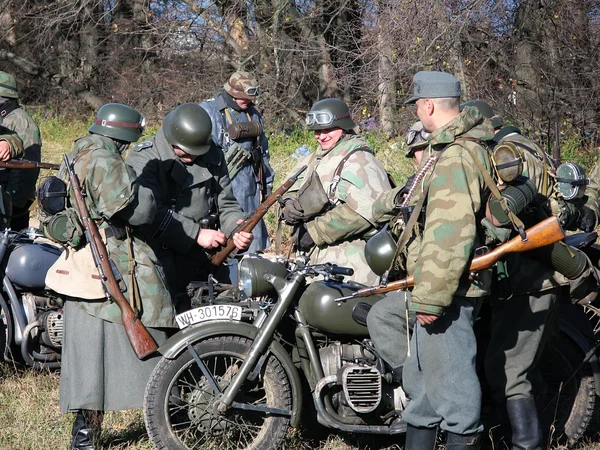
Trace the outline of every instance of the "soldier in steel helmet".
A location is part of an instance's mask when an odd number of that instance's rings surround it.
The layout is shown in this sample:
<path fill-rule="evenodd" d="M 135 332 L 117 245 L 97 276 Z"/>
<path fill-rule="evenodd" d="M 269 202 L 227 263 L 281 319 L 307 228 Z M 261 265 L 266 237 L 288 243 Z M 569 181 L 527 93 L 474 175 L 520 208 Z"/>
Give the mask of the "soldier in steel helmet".
<path fill-rule="evenodd" d="M 305 117 L 308 129 L 313 131 L 319 145 L 315 153 L 299 162 L 299 166 L 309 164 L 307 168 L 284 197 L 283 220 L 294 227 L 297 251 L 306 253 L 312 263 L 334 262 L 354 269 L 353 280 L 371 285 L 377 278 L 366 263 L 364 252 L 366 235 L 374 230 L 371 208 L 373 202 L 381 193 L 391 188 L 387 173 L 375 156 L 373 150 L 363 137 L 353 131 L 356 125 L 352 119 L 347 104 L 340 99 L 330 98 L 315 103 Z"/>
<path fill-rule="evenodd" d="M 254 104 L 260 93 L 258 81 L 251 73 L 244 71 L 236 71 L 212 99 L 202 102 L 201 106 L 208 112 L 212 123 L 212 140 L 225 154 L 228 170 L 233 192 L 244 213 L 252 213 L 272 191 L 274 176 L 270 163 L 267 138 L 265 134 L 262 116 Z M 269 238 L 265 223 L 262 219 L 253 230 L 254 240 L 249 248 L 250 252 L 262 251 L 269 246 Z"/>
<path fill-rule="evenodd" d="M 156 205 L 151 191 L 137 184 L 135 173 L 123 160 L 122 153 L 131 143 L 138 140 L 144 130 L 144 118 L 137 110 L 122 104 L 106 104 L 99 109 L 87 136 L 76 139 L 73 150 L 67 155 L 80 181 L 91 216 L 104 237 L 111 260 L 121 275 L 125 295 L 141 314 L 141 319 L 159 345 L 168 337 L 162 328 L 174 326 L 174 310 L 164 276 L 158 266 L 158 260 L 152 250 L 139 236 L 135 227 L 151 223 L 156 215 Z M 138 408 L 142 406 L 145 386 L 158 358 L 140 361 L 132 350 L 121 321 L 120 311 L 117 304 L 105 298 L 94 300 L 71 298 L 65 303 L 65 324 L 61 366 L 60 407 L 62 412 L 76 412 L 76 418 L 73 427 L 71 449 L 89 449 L 100 448 L 98 440 L 104 411 Z M 62 166 L 58 176 L 66 177 L 66 170 Z M 74 199 L 69 197 L 69 204 L 74 205 Z M 69 281 L 65 281 L 67 292 Z"/>
<path fill-rule="evenodd" d="M 143 227 L 142 232 L 160 260 L 174 293 L 183 293 L 190 281 L 206 280 L 210 272 L 221 281 L 227 281 L 228 272 L 211 266 L 209 262 L 210 253 L 226 242 L 226 238 L 245 217 L 233 194 L 224 155 L 211 139 L 212 124 L 208 113 L 197 104 L 185 103 L 177 107 L 166 116 L 161 127 L 152 139 L 141 143 L 130 151 L 127 160 L 138 176 L 138 183 L 152 191 L 158 206 L 156 217 L 150 225 Z M 238 250 L 246 250 L 252 243 L 253 233 L 239 232 L 232 236 Z"/>
<path fill-rule="evenodd" d="M 0 71 L 0 124 L 17 133 L 23 142 L 24 150 L 23 158 L 30 161 L 41 162 L 41 148 L 42 144 L 40 130 L 35 122 L 19 103 L 19 98 L 15 76 L 8 73 Z M 10 213 L 12 217 L 10 224 L 12 229 L 20 230 L 29 226 L 29 208 L 35 198 L 35 188 L 40 169 L 12 170 L 0 169 L 0 184 L 10 195 L 12 208 Z"/>

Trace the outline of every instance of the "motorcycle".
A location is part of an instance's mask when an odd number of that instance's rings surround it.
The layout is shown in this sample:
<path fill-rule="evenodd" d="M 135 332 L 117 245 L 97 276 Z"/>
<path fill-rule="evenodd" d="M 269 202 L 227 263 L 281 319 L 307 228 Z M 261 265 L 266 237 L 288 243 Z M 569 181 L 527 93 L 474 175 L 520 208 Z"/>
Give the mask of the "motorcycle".
<path fill-rule="evenodd" d="M 24 364 L 36 369 L 56 369 L 60 367 L 60 356 L 63 338 L 63 307 L 65 299 L 58 294 L 46 288 L 44 280 L 47 272 L 63 251 L 60 247 L 36 240 L 44 235 L 34 227 L 20 232 L 15 232 L 7 229 L 0 233 L 0 258 L 2 274 L 2 292 L 0 296 L 0 354 L 5 362 Z"/>
<path fill-rule="evenodd" d="M 319 423 L 329 428 L 351 433 L 390 435 L 402 434 L 407 429 L 401 415 L 409 400 L 386 368 L 369 338 L 366 322 L 369 307 L 382 297 L 376 296 L 338 301 L 364 286 L 342 280 L 343 276 L 351 274 L 351 270 L 331 264 L 309 265 L 296 261 L 273 261 L 259 257 L 250 257 L 240 261 L 239 284 L 243 299 L 239 304 L 226 300 L 213 300 L 178 317 L 182 329 L 158 349 L 162 356 L 147 385 L 144 403 L 144 417 L 150 439 L 158 449 L 188 449 L 200 444 L 222 448 L 270 449 L 281 447 L 288 427 L 299 427 L 304 396 L 315 411 Z M 542 425 L 555 431 L 549 438 L 575 443 L 586 429 L 594 409 L 595 387 L 599 373 L 596 352 L 600 344 L 582 308 L 568 304 L 561 311 L 561 333 L 551 338 L 541 358 L 538 403 Z"/>

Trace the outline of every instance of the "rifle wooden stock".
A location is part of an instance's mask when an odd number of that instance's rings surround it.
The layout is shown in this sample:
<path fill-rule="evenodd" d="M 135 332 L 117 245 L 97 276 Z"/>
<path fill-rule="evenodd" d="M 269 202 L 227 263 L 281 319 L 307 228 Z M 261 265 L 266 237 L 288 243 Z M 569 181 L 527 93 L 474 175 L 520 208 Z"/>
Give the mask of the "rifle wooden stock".
<path fill-rule="evenodd" d="M 120 309 L 123 325 L 128 338 L 137 357 L 141 359 L 155 352 L 159 347 L 140 319 L 136 316 L 129 303 L 122 293 L 111 267 L 108 253 L 95 222 L 90 216 L 78 178 L 66 155 L 64 155 L 64 163 L 67 169 L 71 186 L 73 190 L 76 206 L 85 229 L 86 235 L 93 254 L 104 287 L 107 293 L 115 302 Z"/>
<path fill-rule="evenodd" d="M 8 161 L 0 161 L 0 168 L 15 169 L 28 169 L 41 168 L 45 169 L 58 170 L 61 166 L 58 164 L 38 162 L 25 160 L 10 160 Z"/>
<path fill-rule="evenodd" d="M 264 201 L 257 208 L 250 217 L 249 217 L 239 225 L 235 229 L 228 238 L 226 243 L 211 259 L 211 264 L 217 266 L 223 263 L 230 254 L 236 255 L 237 251 L 233 239 L 234 234 L 240 232 L 251 232 L 252 230 L 267 212 L 270 207 L 276 202 L 279 197 L 289 190 L 296 181 L 299 176 L 307 167 L 307 165 L 305 165 L 287 180 Z"/>
<path fill-rule="evenodd" d="M 483 255 L 473 258 L 469 270 L 470 272 L 483 270 L 492 267 L 496 262 L 509 253 L 514 253 L 525 252 L 556 243 L 564 238 L 565 234 L 556 217 L 550 217 L 526 230 L 527 237 L 527 241 L 523 242 L 520 236 L 516 236 L 504 244 Z M 383 285 L 360 289 L 347 298 L 366 297 L 372 295 L 385 293 L 397 290 L 407 289 L 414 286 L 414 279 L 412 275 L 404 279 L 399 280 Z"/>

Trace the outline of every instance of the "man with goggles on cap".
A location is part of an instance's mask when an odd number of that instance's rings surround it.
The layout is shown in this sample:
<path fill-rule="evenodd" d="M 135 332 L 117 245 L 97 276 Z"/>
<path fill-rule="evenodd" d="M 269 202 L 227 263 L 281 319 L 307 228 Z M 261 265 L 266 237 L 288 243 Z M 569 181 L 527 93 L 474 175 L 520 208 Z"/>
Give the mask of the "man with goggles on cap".
<path fill-rule="evenodd" d="M 354 269 L 353 280 L 367 284 L 373 284 L 377 278 L 368 266 L 364 255 L 365 235 L 374 229 L 371 210 L 371 205 L 381 193 L 391 188 L 387 173 L 375 156 L 374 152 L 365 139 L 352 130 L 357 126 L 351 118 L 348 106 L 341 99 L 329 98 L 315 103 L 306 117 L 307 128 L 313 131 L 319 145 L 315 153 L 300 161 L 298 168 L 307 163 L 308 167 L 284 197 L 283 220 L 294 227 L 296 251 L 307 253 L 312 263 L 334 262 Z"/>
<path fill-rule="evenodd" d="M 270 165 L 270 156 L 268 150 L 268 142 L 265 134 L 262 116 L 253 104 L 258 97 L 260 89 L 257 81 L 253 75 L 244 71 L 236 71 L 213 98 L 200 104 L 208 112 L 212 123 L 212 141 L 224 151 L 233 192 L 243 211 L 247 214 L 253 212 L 272 191 L 274 172 Z M 254 239 L 249 249 L 250 253 L 260 251 L 269 246 L 268 233 L 264 222 L 262 219 L 253 230 Z"/>

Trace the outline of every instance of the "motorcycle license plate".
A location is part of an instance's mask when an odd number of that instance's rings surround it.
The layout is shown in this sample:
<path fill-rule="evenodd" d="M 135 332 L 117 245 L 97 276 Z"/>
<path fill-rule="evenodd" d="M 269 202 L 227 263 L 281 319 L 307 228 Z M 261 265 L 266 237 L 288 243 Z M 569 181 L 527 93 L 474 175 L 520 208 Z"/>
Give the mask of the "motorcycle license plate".
<path fill-rule="evenodd" d="M 240 306 L 226 305 L 210 305 L 196 308 L 177 315 L 175 318 L 180 330 L 190 325 L 202 322 L 216 320 L 230 320 L 241 321 L 242 308 Z"/>

